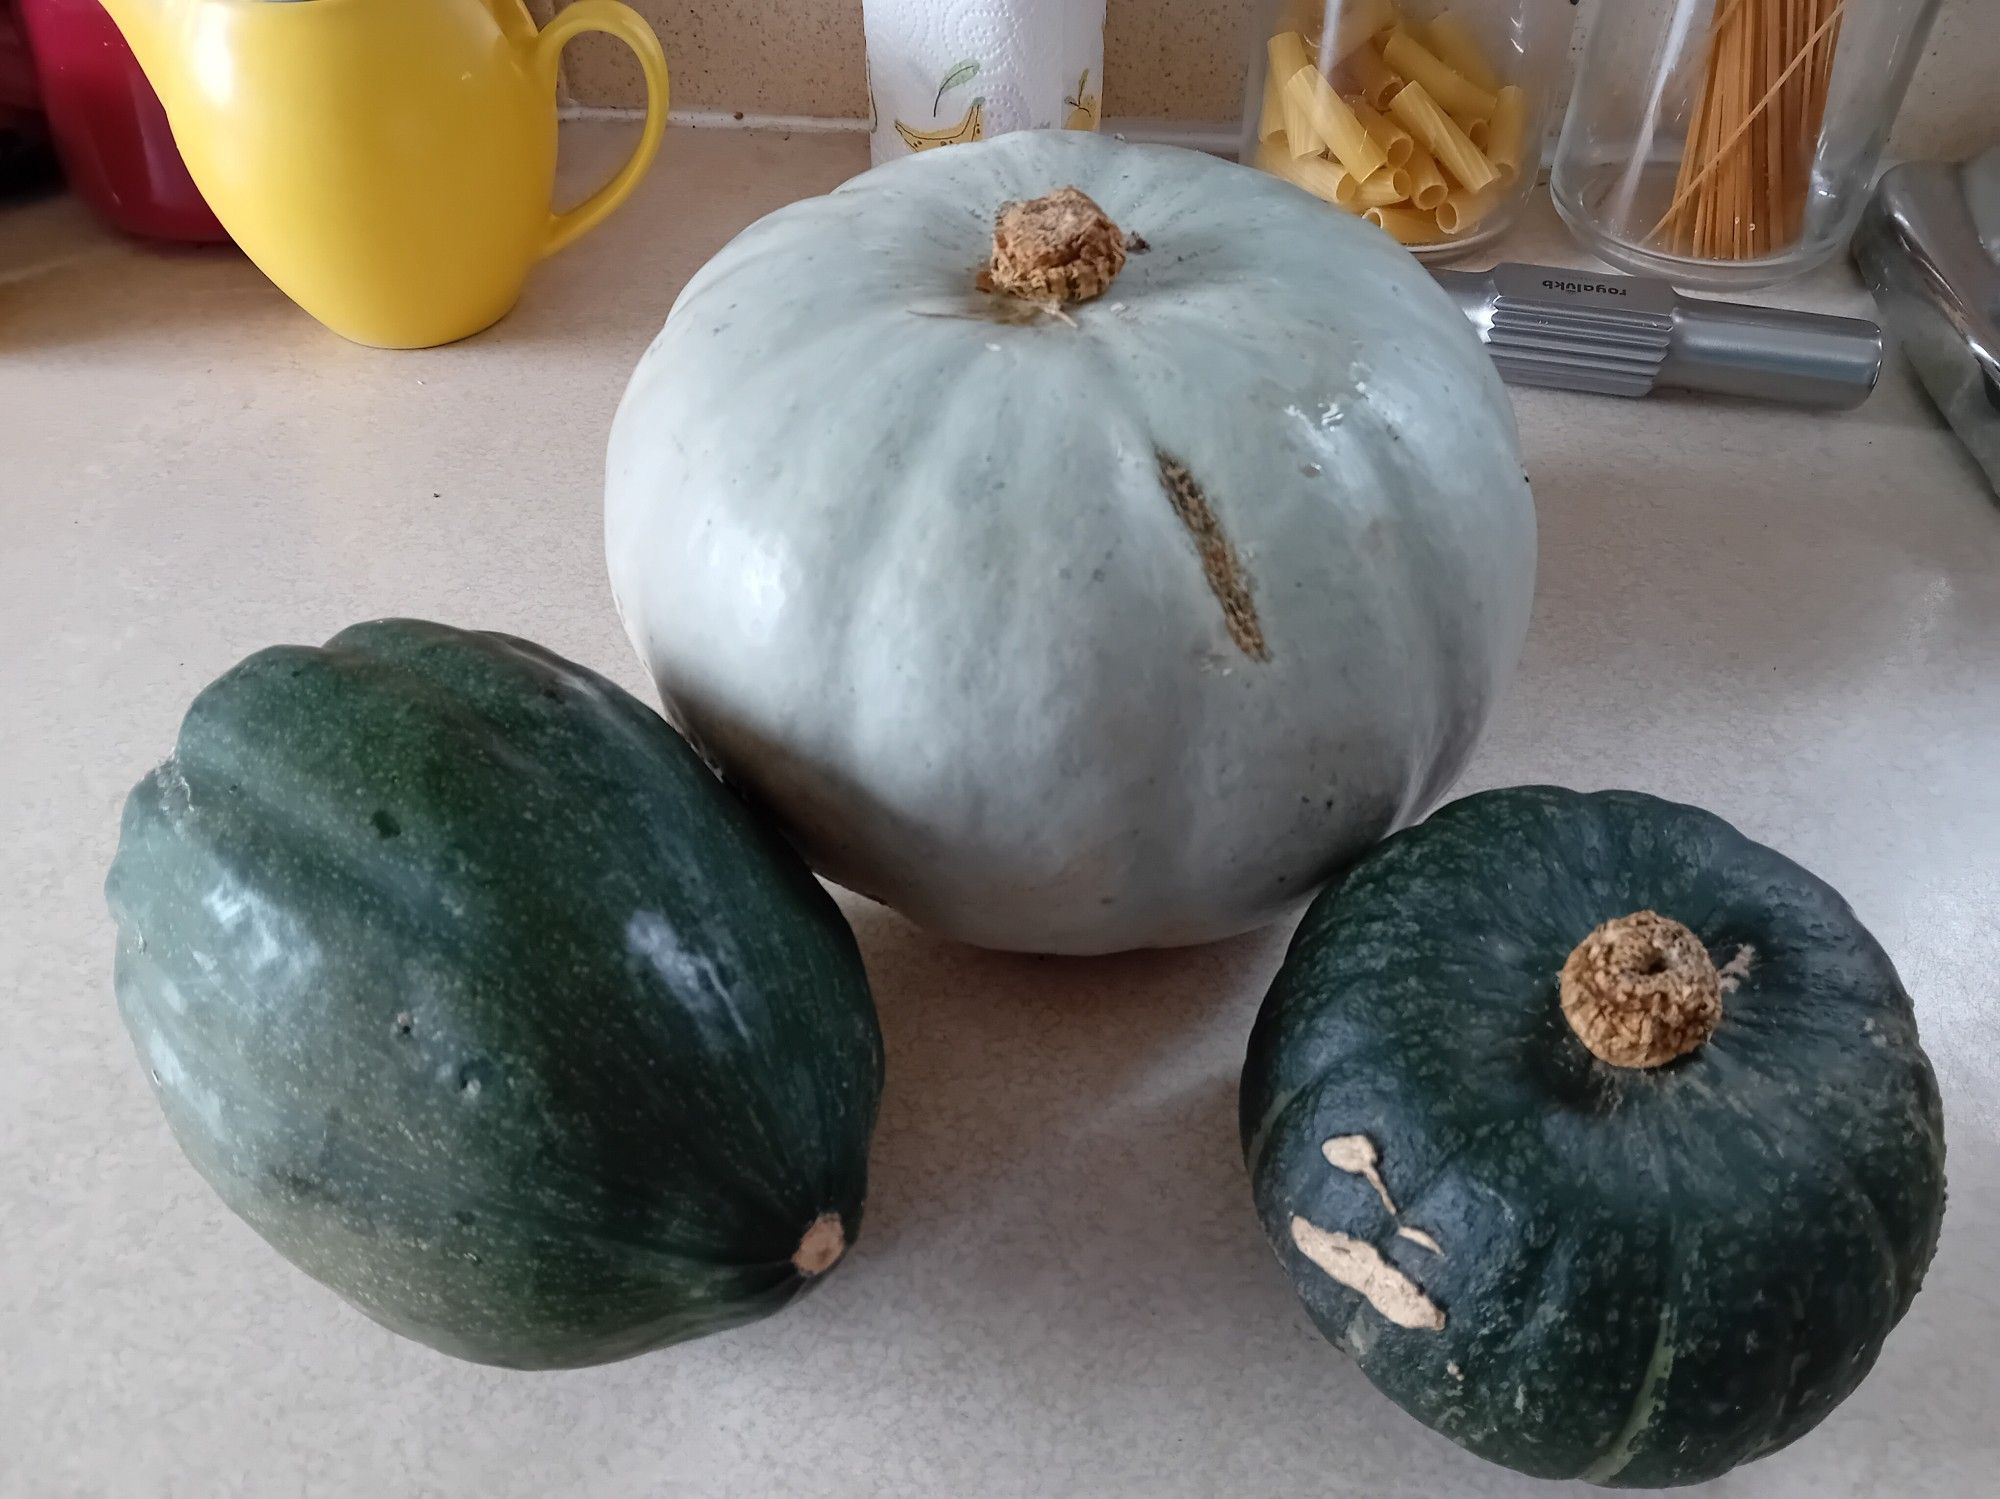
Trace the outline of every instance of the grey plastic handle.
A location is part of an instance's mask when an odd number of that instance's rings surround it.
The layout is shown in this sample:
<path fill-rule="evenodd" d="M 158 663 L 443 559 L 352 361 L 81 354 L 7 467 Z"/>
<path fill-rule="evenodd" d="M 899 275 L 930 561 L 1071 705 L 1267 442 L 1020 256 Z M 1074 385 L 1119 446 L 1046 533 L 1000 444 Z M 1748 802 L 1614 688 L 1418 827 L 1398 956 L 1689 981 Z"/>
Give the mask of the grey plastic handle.
<path fill-rule="evenodd" d="M 1632 397 L 1670 388 L 1842 410 L 1864 402 L 1879 380 L 1883 359 L 1881 330 L 1871 321 L 1685 297 L 1660 280 L 1506 262 L 1486 272 L 1434 271 L 1477 328 L 1503 377 L 1511 383 Z"/>

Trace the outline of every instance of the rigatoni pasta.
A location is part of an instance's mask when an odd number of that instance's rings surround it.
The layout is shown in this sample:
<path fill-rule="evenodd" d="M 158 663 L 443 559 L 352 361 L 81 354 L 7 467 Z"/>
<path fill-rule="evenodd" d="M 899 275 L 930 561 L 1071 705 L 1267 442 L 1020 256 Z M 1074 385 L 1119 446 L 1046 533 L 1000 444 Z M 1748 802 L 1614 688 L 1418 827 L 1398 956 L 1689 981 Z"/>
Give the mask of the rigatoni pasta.
<path fill-rule="evenodd" d="M 1501 81 L 1488 63 L 1470 28 L 1453 12 L 1445 11 L 1422 28 L 1423 37 L 1432 53 L 1473 85 L 1490 93 L 1497 93 Z"/>
<path fill-rule="evenodd" d="M 1258 137 L 1261 144 L 1284 132 L 1283 96 L 1279 91 L 1267 88 L 1262 93 Z"/>
<path fill-rule="evenodd" d="M 1278 29 L 1269 37 L 1254 156 L 1257 165 L 1340 207 L 1362 215 L 1408 246 L 1450 243 L 1486 222 L 1532 162 L 1530 98 L 1521 85 L 1507 83 L 1495 62 L 1510 52 L 1483 50 L 1480 29 L 1460 11 L 1413 21 L 1399 12 L 1400 0 L 1288 0 Z"/>
<path fill-rule="evenodd" d="M 1360 185 L 1338 165 L 1322 157 L 1310 156 L 1294 157 L 1288 148 L 1281 145 L 1260 155 L 1259 166 L 1291 182 L 1326 201 L 1342 207 L 1354 206 Z"/>
<path fill-rule="evenodd" d="M 1310 68 L 1305 39 L 1300 33 L 1284 31 L 1273 34 L 1267 41 L 1267 82 L 1264 92 L 1264 110 L 1267 116 L 1275 98 L 1278 114 L 1278 134 L 1282 134 L 1294 156 L 1309 156 L 1321 149 L 1315 138 L 1307 108 L 1307 95 L 1285 86 L 1299 73 Z"/>
<path fill-rule="evenodd" d="M 1336 24 L 1325 33 L 1328 40 L 1323 42 L 1319 65 L 1329 70 L 1378 35 L 1398 24 L 1393 0 L 1347 0 L 1340 6 Z"/>
<path fill-rule="evenodd" d="M 1285 133 L 1281 130 L 1259 144 L 1255 158 L 1255 164 L 1259 169 L 1275 175 L 1289 177 L 1289 168 L 1292 161 L 1288 139 Z"/>
<path fill-rule="evenodd" d="M 1281 114 L 1282 128 L 1272 139 L 1285 143 L 1291 155 L 1295 157 L 1307 157 L 1320 154 L 1323 148 L 1316 136 L 1300 95 L 1293 90 L 1281 90 Z"/>
<path fill-rule="evenodd" d="M 1349 103 L 1371 136 L 1382 148 L 1391 167 L 1402 167 L 1407 163 L 1416 148 L 1413 138 L 1399 125 L 1363 100 L 1350 98 Z"/>
<path fill-rule="evenodd" d="M 1315 68 L 1307 67 L 1294 74 L 1286 85 L 1287 92 L 1298 94 L 1315 136 L 1350 175 L 1363 181 L 1388 163 L 1385 150 L 1375 142 L 1347 102 L 1335 90 L 1330 81 Z"/>
<path fill-rule="evenodd" d="M 1462 189 L 1449 193 L 1435 211 L 1437 226 L 1447 235 L 1462 234 L 1486 218 L 1498 203 L 1502 188 L 1497 183 L 1475 192 Z"/>
<path fill-rule="evenodd" d="M 1489 161 L 1501 175 L 1503 181 L 1511 183 L 1520 172 L 1525 141 L 1527 104 L 1525 91 L 1518 86 L 1506 86 L 1497 91 L 1495 108 L 1478 143 Z"/>
<path fill-rule="evenodd" d="M 1450 189 L 1434 158 L 1426 150 L 1416 148 L 1404 166 L 1411 179 L 1410 203 L 1419 210 L 1433 212 L 1444 200 Z"/>
<path fill-rule="evenodd" d="M 1389 99 L 1403 82 L 1388 66 L 1375 46 L 1371 44 L 1357 49 L 1343 61 L 1340 71 L 1342 84 L 1374 109 L 1385 109 Z"/>
<path fill-rule="evenodd" d="M 1273 34 L 1267 41 L 1267 61 L 1270 78 L 1281 84 L 1289 79 L 1300 69 L 1312 64 L 1304 36 L 1298 33 L 1286 31 Z"/>
<path fill-rule="evenodd" d="M 1446 237 L 1440 228 L 1436 217 L 1416 210 L 1390 207 L 1374 207 L 1366 210 L 1363 215 L 1369 222 L 1383 229 L 1404 245 L 1411 246 L 1437 243 Z"/>
<path fill-rule="evenodd" d="M 1411 33 L 1399 27 L 1390 33 L 1382 48 L 1383 59 L 1391 71 L 1421 87 L 1449 115 L 1460 120 L 1491 118 L 1495 104 L 1495 95 L 1474 85 L 1425 48 Z"/>
<path fill-rule="evenodd" d="M 1410 196 L 1412 183 L 1406 170 L 1385 168 L 1359 184 L 1353 199 L 1354 203 L 1364 208 L 1397 206 L 1406 202 Z"/>
<path fill-rule="evenodd" d="M 1442 170 L 1462 188 L 1478 191 L 1498 181 L 1500 175 L 1454 120 L 1433 100 L 1421 83 L 1413 81 L 1405 85 L 1390 101 L 1390 114 L 1433 154 Z"/>

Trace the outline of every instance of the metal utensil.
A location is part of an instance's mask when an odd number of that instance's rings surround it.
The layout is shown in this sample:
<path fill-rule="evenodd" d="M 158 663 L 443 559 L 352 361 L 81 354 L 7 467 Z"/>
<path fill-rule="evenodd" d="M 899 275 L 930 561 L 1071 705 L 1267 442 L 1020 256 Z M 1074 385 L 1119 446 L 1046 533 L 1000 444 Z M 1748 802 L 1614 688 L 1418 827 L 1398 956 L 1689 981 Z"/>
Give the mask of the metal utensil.
<path fill-rule="evenodd" d="M 1911 163 L 1885 173 L 1863 217 L 1853 248 L 1854 259 L 1874 294 L 1882 314 L 1932 398 L 2000 495 L 2000 260 L 2000 148 L 1961 166 L 1938 163 Z"/>
<path fill-rule="evenodd" d="M 1506 382 L 1627 397 L 1673 388 L 1818 407 L 1850 408 L 1864 401 L 1877 383 L 1882 363 L 1881 330 L 1870 321 L 1687 297 L 1659 280 L 1507 262 L 1483 272 L 1433 271 L 1475 325 Z"/>

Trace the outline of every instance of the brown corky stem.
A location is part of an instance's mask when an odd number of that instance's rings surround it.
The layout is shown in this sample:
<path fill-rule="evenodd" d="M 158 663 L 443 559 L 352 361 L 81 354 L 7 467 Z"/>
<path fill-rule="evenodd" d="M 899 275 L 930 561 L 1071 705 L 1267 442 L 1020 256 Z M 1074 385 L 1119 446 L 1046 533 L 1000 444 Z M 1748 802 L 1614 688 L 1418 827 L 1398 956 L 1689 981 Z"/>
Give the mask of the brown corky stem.
<path fill-rule="evenodd" d="M 1560 973 L 1561 1011 L 1585 1047 L 1597 1058 L 1614 1066 L 1639 1069 L 1657 1067 L 1699 1048 L 1712 1034 L 1721 1020 L 1721 982 L 1716 968 L 1701 940 L 1687 926 L 1649 910 L 1603 922 L 1572 950 Z"/>
<path fill-rule="evenodd" d="M 840 1259 L 846 1247 L 844 1230 L 840 1217 L 830 1212 L 821 1215 L 809 1226 L 792 1258 L 792 1263 L 800 1275 L 810 1278 L 825 1273 Z"/>
<path fill-rule="evenodd" d="M 1101 294 L 1126 263 L 1126 238 L 1097 204 L 1073 185 L 1036 199 L 1006 203 L 996 218 L 991 261 L 978 277 L 980 290 L 998 292 L 1031 301 L 1058 305 L 1089 300 Z"/>

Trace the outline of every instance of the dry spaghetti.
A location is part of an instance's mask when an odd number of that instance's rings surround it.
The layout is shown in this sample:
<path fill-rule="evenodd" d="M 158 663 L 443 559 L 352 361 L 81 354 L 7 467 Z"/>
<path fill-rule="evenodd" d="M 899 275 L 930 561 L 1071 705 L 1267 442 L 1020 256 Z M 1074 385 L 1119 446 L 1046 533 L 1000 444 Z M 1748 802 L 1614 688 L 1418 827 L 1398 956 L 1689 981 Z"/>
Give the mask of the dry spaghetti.
<path fill-rule="evenodd" d="M 1671 204 L 1648 236 L 1676 253 L 1718 260 L 1754 259 L 1780 252 L 1800 238 L 1846 0 L 1717 0 L 1700 95 L 1688 124 L 1685 146 Z"/>

